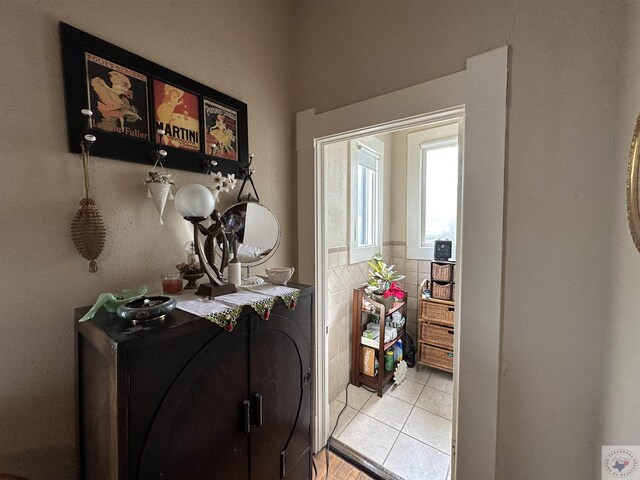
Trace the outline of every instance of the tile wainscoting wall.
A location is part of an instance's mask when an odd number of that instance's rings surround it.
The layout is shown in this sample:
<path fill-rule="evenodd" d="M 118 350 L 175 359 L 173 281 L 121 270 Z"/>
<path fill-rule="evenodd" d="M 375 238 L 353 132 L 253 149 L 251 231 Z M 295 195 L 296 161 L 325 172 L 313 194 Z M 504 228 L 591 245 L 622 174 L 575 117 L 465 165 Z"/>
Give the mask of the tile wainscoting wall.
<path fill-rule="evenodd" d="M 369 268 L 366 262 L 348 264 L 348 247 L 340 247 L 330 248 L 328 255 L 328 312 L 327 323 L 329 331 L 328 337 L 329 369 L 329 400 L 333 400 L 339 393 L 344 390 L 349 382 L 351 358 L 351 332 L 352 292 L 354 288 L 359 286 L 366 282 Z"/>
<path fill-rule="evenodd" d="M 327 323 L 329 330 L 329 401 L 335 399 L 339 393 L 343 392 L 349 382 L 351 359 L 351 331 L 352 294 L 353 288 L 363 285 L 367 281 L 369 267 L 366 262 L 348 264 L 348 246 L 333 247 L 328 250 L 328 312 Z M 405 242 L 389 241 L 384 243 L 383 255 L 385 263 L 395 265 L 397 273 L 407 275 L 402 283 L 408 294 L 408 308 L 407 331 L 417 343 L 417 308 L 418 288 L 422 280 L 430 276 L 430 261 L 407 260 Z"/>

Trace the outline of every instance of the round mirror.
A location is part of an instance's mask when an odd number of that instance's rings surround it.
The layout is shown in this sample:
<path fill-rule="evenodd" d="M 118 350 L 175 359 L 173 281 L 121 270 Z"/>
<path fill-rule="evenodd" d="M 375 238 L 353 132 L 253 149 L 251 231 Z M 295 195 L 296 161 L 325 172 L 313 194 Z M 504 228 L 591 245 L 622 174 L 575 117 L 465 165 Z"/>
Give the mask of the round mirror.
<path fill-rule="evenodd" d="M 255 266 L 265 262 L 273 255 L 279 246 L 281 235 L 280 225 L 276 216 L 265 206 L 256 202 L 242 202 L 231 206 L 222 214 L 222 221 L 227 229 L 235 232 L 238 242 L 238 260 L 245 266 Z"/>

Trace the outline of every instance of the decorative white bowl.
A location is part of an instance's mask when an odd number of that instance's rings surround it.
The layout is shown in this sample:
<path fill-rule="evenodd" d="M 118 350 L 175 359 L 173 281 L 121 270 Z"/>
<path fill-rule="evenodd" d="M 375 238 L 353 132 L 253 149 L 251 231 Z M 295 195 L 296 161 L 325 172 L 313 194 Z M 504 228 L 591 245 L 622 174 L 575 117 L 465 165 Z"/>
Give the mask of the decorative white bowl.
<path fill-rule="evenodd" d="M 275 285 L 286 285 L 290 279 L 294 272 L 294 267 L 274 267 L 272 268 L 266 268 L 265 271 L 271 283 Z"/>

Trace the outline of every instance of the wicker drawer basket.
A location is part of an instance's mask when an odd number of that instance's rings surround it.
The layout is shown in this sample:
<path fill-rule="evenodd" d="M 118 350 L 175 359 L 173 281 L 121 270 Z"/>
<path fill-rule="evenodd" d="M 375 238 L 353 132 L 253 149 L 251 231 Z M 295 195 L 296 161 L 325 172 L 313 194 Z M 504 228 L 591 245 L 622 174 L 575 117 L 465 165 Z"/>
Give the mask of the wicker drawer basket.
<path fill-rule="evenodd" d="M 427 322 L 421 322 L 420 341 L 445 348 L 449 349 L 453 349 L 454 341 L 454 330 L 451 328 Z"/>
<path fill-rule="evenodd" d="M 430 366 L 451 372 L 453 372 L 453 361 L 454 353 L 449 350 L 421 343 L 420 346 L 420 362 Z"/>
<path fill-rule="evenodd" d="M 454 283 L 441 283 L 433 280 L 432 285 L 432 296 L 434 299 L 438 299 L 450 301 L 453 299 L 454 291 Z"/>
<path fill-rule="evenodd" d="M 431 262 L 431 279 L 435 281 L 441 281 L 448 282 L 453 281 L 453 264 L 447 263 L 441 263 Z"/>
<path fill-rule="evenodd" d="M 454 323 L 455 306 L 430 301 L 425 299 L 421 299 L 420 304 L 420 320 L 433 320 L 453 327 Z"/>

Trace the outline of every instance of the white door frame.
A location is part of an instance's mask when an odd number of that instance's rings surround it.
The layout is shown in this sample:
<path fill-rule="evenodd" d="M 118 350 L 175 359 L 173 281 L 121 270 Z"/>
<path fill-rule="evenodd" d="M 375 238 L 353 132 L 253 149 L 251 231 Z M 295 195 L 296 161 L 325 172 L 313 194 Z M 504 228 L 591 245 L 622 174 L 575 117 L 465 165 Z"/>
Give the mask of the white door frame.
<path fill-rule="evenodd" d="M 458 106 L 465 107 L 464 150 L 462 197 L 462 230 L 459 234 L 457 276 L 464 288 L 457 296 L 456 321 L 457 325 L 454 385 L 456 440 L 453 463 L 454 475 L 459 480 L 493 480 L 495 476 L 502 307 L 504 205 L 507 108 L 508 49 L 505 46 L 467 59 L 466 69 L 460 72 L 318 115 L 313 108 L 297 113 L 298 269 L 300 281 L 316 285 L 314 332 L 314 452 L 326 444 L 329 417 L 328 402 L 328 358 L 327 331 L 323 321 L 326 311 L 326 281 L 323 274 L 327 267 L 322 181 L 323 171 L 321 146 L 324 140 L 359 135 L 377 134 L 402 125 L 410 126 L 430 115 Z"/>

